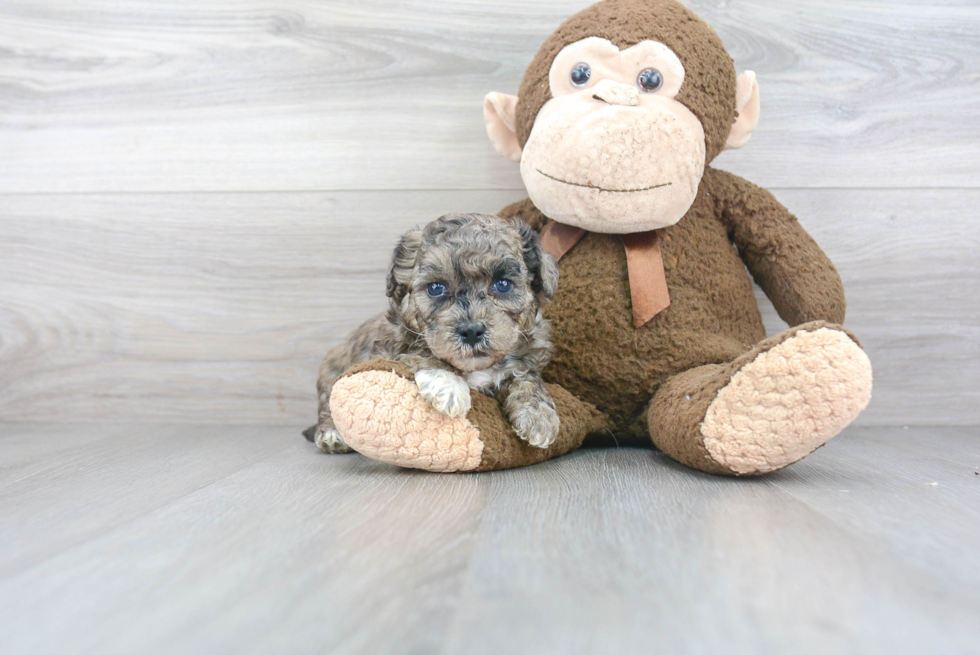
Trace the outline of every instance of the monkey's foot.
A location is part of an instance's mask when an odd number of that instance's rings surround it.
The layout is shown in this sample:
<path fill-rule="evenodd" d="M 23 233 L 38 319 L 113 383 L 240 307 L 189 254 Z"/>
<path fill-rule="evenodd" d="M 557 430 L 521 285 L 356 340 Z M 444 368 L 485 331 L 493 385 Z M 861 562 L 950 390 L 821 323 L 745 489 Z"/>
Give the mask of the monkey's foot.
<path fill-rule="evenodd" d="M 482 394 L 473 393 L 471 408 L 465 417 L 452 418 L 436 410 L 423 398 L 410 372 L 397 362 L 376 360 L 352 368 L 334 384 L 330 400 L 331 415 L 346 444 L 358 452 L 373 459 L 403 467 L 438 472 L 480 471 L 518 467 L 546 460 L 578 447 L 588 432 L 600 429 L 604 423 L 601 415 L 594 408 L 579 401 L 559 387 L 548 386 L 562 419 L 562 428 L 555 442 L 547 448 L 534 448 L 516 436 L 495 400 Z"/>
<path fill-rule="evenodd" d="M 798 461 L 841 432 L 869 403 L 872 387 L 872 373 L 870 361 L 855 339 L 839 327 L 820 323 L 811 323 L 788 331 L 762 342 L 759 346 L 729 365 L 700 367 L 676 377 L 666 384 L 651 407 L 651 431 L 658 446 L 683 463 L 709 472 L 733 475 L 758 475 L 777 470 Z M 689 436 L 684 437 L 675 429 L 674 438 L 659 431 L 672 421 L 663 417 L 670 405 L 693 421 L 689 423 Z"/>

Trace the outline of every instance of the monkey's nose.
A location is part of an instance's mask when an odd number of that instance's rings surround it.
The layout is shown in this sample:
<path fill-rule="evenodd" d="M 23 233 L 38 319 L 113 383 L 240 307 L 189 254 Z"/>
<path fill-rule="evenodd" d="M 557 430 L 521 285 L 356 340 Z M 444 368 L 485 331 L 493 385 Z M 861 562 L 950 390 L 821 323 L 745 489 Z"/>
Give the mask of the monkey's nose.
<path fill-rule="evenodd" d="M 458 333 L 467 344 L 472 346 L 482 340 L 486 332 L 486 328 L 483 324 L 477 323 L 471 323 L 458 327 Z"/>
<path fill-rule="evenodd" d="M 639 104 L 639 91 L 635 86 L 623 84 L 608 79 L 604 79 L 597 83 L 593 88 L 593 98 L 599 100 L 603 101 L 609 104 L 627 106 L 635 106 Z"/>

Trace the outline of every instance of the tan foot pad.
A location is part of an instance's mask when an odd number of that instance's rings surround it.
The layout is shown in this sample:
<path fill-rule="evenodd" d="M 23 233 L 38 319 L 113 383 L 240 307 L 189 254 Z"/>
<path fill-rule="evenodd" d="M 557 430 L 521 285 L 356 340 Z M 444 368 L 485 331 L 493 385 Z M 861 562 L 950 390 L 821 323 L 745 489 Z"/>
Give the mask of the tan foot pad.
<path fill-rule="evenodd" d="M 763 353 L 736 373 L 711 404 L 701 427 L 705 447 L 714 459 L 740 475 L 760 474 L 779 469 L 803 458 L 844 429 L 867 405 L 871 397 L 872 374 L 870 361 L 862 349 L 842 331 L 822 328 L 811 332 L 801 332 Z"/>
<path fill-rule="evenodd" d="M 415 384 L 389 371 L 372 370 L 341 378 L 334 384 L 330 401 L 332 418 L 348 446 L 369 458 L 399 466 L 437 472 L 471 471 L 481 464 L 483 448 L 478 429 L 465 418 L 452 419 L 436 411 L 421 397 Z"/>

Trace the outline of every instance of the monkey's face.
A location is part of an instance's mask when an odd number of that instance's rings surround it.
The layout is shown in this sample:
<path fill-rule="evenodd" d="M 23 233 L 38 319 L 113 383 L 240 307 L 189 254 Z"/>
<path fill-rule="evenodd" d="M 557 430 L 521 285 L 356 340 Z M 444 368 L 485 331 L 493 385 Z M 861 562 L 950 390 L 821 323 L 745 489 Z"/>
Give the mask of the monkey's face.
<path fill-rule="evenodd" d="M 705 166 L 705 134 L 699 119 L 675 98 L 684 82 L 685 70 L 679 58 L 665 44 L 646 40 L 622 51 L 605 38 L 589 37 L 564 47 L 554 59 L 548 76 L 552 98 L 540 109 L 521 156 L 521 172 L 532 202 L 547 216 L 559 222 L 601 233 L 634 233 L 666 227 L 679 221 L 693 204 Z"/>
<path fill-rule="evenodd" d="M 666 227 L 682 219 L 695 200 L 704 169 L 721 151 L 746 145 L 760 117 L 759 91 L 754 72 L 746 71 L 736 77 L 734 64 L 715 31 L 677 0 L 602 0 L 565 21 L 544 43 L 525 73 L 519 97 L 493 92 L 485 97 L 484 114 L 488 135 L 498 153 L 521 164 L 522 175 L 533 203 L 550 219 L 599 233 L 636 233 Z"/>
<path fill-rule="evenodd" d="M 463 371 L 477 371 L 490 367 L 515 350 L 522 335 L 531 332 L 542 306 L 554 294 L 558 275 L 555 260 L 542 252 L 538 235 L 525 225 L 515 226 L 496 217 L 470 214 L 446 216 L 429 225 L 418 240 L 419 247 L 411 272 L 398 269 L 398 257 L 393 267 L 393 275 L 406 278 L 405 296 L 399 300 L 397 289 L 394 296 L 398 313 L 407 327 L 422 339 L 434 356 Z"/>

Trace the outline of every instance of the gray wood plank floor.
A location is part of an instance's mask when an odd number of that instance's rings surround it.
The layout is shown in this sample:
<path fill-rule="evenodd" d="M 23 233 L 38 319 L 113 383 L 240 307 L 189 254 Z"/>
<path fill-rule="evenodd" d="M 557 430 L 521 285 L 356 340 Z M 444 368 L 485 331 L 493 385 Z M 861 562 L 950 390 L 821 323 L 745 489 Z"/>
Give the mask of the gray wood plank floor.
<path fill-rule="evenodd" d="M 980 370 L 980 245 L 975 216 L 980 199 L 980 7 L 975 0 L 798 0 L 685 0 L 717 29 L 741 70 L 756 70 L 762 89 L 763 120 L 749 147 L 722 155 L 715 163 L 775 192 L 837 263 L 849 294 L 848 326 L 862 338 L 876 369 L 875 399 L 857 424 L 799 465 L 759 480 L 720 479 L 683 469 L 652 449 L 592 449 L 524 470 L 445 477 L 391 468 L 359 456 L 323 456 L 298 436 L 315 412 L 314 384 L 317 362 L 351 327 L 383 306 L 383 273 L 397 233 L 449 211 L 493 211 L 526 195 L 515 165 L 496 156 L 485 137 L 480 109 L 486 91 L 516 92 L 524 69 L 548 32 L 592 0 L 290 0 L 286 1 L 6 0 L 0 4 L 0 472 L 0 654 L 449 653 L 980 653 L 980 427 Z M 769 331 L 783 327 L 761 298 Z"/>
<path fill-rule="evenodd" d="M 488 474 L 442 476 L 398 469 L 356 456 L 323 456 L 299 437 L 296 428 L 49 424 L 0 424 L 0 651 L 6 654 L 89 653 L 538 653 L 980 653 L 980 458 L 976 428 L 852 428 L 794 467 L 761 479 L 723 479 L 687 470 L 650 449 L 586 449 L 536 467 Z"/>

